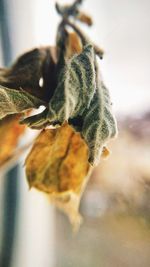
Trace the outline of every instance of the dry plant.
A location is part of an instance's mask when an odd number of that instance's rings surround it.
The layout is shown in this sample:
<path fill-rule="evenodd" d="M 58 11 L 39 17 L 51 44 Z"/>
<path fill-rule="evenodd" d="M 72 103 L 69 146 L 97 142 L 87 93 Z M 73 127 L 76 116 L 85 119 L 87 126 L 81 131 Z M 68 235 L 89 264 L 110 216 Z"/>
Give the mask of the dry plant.
<path fill-rule="evenodd" d="M 34 143 L 25 163 L 27 179 L 30 187 L 34 187 L 47 193 L 55 204 L 67 213 L 72 223 L 81 221 L 78 211 L 81 195 L 83 191 L 93 167 L 99 163 L 101 155 L 107 155 L 108 153 L 106 146 L 107 141 L 116 136 L 117 129 L 115 120 L 112 110 L 112 105 L 108 90 L 105 86 L 99 72 L 98 65 L 98 56 L 101 60 L 103 55 L 103 50 L 93 43 L 81 30 L 76 24 L 80 22 L 89 26 L 93 24 L 90 16 L 79 10 L 82 0 L 77 0 L 71 5 L 67 5 L 61 6 L 56 3 L 56 9 L 61 18 L 61 22 L 58 26 L 56 43 L 56 47 L 44 47 L 36 48 L 20 56 L 11 67 L 0 69 L 0 116 L 1 122 L 0 127 L 1 143 L 0 158 L 1 160 L 0 165 L 3 165 L 13 154 L 18 138 L 24 130 L 25 126 L 35 129 L 42 130 Z M 45 111 L 30 117 L 30 110 L 38 108 L 44 105 Z M 7 134 L 3 138 L 3 131 Z"/>

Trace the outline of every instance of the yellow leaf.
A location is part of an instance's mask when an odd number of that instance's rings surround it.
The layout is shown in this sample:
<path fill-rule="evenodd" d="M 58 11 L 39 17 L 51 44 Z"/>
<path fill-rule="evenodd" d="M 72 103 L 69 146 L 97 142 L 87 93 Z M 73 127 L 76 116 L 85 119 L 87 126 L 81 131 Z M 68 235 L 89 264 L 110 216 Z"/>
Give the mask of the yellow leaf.
<path fill-rule="evenodd" d="M 78 210 L 81 196 L 88 179 L 91 170 L 90 165 L 88 162 L 88 148 L 78 132 L 77 134 L 69 125 L 66 124 L 61 127 L 56 129 L 47 129 L 42 131 L 36 140 L 34 145 L 31 151 L 26 160 L 26 172 L 28 181 L 30 187 L 34 187 L 47 193 L 49 193 L 51 201 L 58 207 L 66 213 L 70 219 L 73 224 L 77 226 L 80 221 L 80 215 L 78 214 Z"/>

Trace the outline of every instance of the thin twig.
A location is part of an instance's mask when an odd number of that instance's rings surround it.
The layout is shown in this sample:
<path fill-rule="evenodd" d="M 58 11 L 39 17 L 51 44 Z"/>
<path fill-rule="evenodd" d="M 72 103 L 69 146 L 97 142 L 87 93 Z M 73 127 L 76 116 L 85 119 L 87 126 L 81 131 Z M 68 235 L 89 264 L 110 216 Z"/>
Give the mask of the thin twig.
<path fill-rule="evenodd" d="M 95 44 L 83 33 L 82 32 L 79 27 L 74 24 L 67 19 L 64 19 L 64 24 L 68 25 L 69 26 L 78 34 L 81 39 L 83 46 L 85 46 L 87 44 L 91 44 L 93 47 L 95 51 L 96 55 L 100 57 L 101 60 L 103 57 L 104 52 L 102 48 L 99 47 Z"/>

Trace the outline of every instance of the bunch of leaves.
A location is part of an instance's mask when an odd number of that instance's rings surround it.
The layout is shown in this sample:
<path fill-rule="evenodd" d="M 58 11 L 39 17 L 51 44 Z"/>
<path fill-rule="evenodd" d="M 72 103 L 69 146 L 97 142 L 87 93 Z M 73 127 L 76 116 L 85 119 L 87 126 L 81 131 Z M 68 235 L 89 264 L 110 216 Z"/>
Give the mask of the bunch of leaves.
<path fill-rule="evenodd" d="M 42 106 L 46 107 L 44 111 L 33 116 L 28 116 L 20 121 L 20 123 L 34 129 L 42 130 L 33 147 L 26 160 L 26 171 L 27 177 L 30 187 L 35 187 L 49 194 L 56 205 L 62 208 L 69 216 L 72 222 L 77 218 L 79 203 L 82 193 L 91 171 L 92 167 L 99 163 L 101 155 L 109 154 L 105 146 L 108 140 L 116 136 L 117 129 L 115 119 L 112 111 L 109 93 L 103 82 L 98 69 L 98 57 L 101 59 L 103 55 L 103 50 L 93 43 L 81 30 L 74 22 L 79 21 L 88 25 L 92 25 L 92 20 L 90 16 L 80 11 L 81 0 L 77 0 L 71 5 L 60 6 L 56 3 L 56 9 L 61 17 L 61 21 L 58 27 L 56 45 L 55 47 L 44 47 L 35 49 L 21 56 L 10 68 L 0 69 L 0 119 L 4 120 L 5 117 L 11 114 L 22 114 L 28 110 L 34 109 Z M 54 128 L 44 130 L 47 127 Z"/>

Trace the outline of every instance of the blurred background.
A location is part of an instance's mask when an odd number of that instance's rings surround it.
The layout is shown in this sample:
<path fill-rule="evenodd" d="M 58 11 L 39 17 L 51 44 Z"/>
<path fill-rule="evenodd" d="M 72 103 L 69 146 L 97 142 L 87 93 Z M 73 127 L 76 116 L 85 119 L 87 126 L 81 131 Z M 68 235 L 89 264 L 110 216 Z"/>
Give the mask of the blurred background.
<path fill-rule="evenodd" d="M 94 23 L 93 28 L 82 27 L 92 39 L 105 50 L 104 58 L 100 63 L 100 67 L 105 83 L 109 89 L 113 102 L 113 107 L 118 120 L 119 134 L 118 139 L 109 144 L 109 148 L 112 152 L 107 161 L 101 161 L 100 165 L 93 172 L 87 188 L 82 198 L 80 210 L 84 220 L 83 224 L 77 234 L 73 235 L 71 227 L 66 217 L 51 206 L 46 196 L 35 190 L 29 191 L 23 168 L 24 156 L 20 157 L 18 165 L 11 168 L 9 172 L 0 172 L 0 266 L 5 267 L 92 267 L 150 267 L 150 261 L 150 48 L 150 18 L 149 14 L 150 6 L 149 0 L 123 0 L 119 1 L 111 0 L 84 0 L 83 9 L 92 16 Z M 55 11 L 55 0 L 0 0 L 0 66 L 8 66 L 19 55 L 35 47 L 45 45 L 53 45 L 55 41 L 55 36 L 59 18 Z M 29 130 L 26 134 L 26 138 L 31 139 L 31 134 Z M 59 3 L 69 3 L 72 1 L 65 1 L 59 0 Z M 24 143 L 24 139 L 20 139 L 20 145 Z"/>

